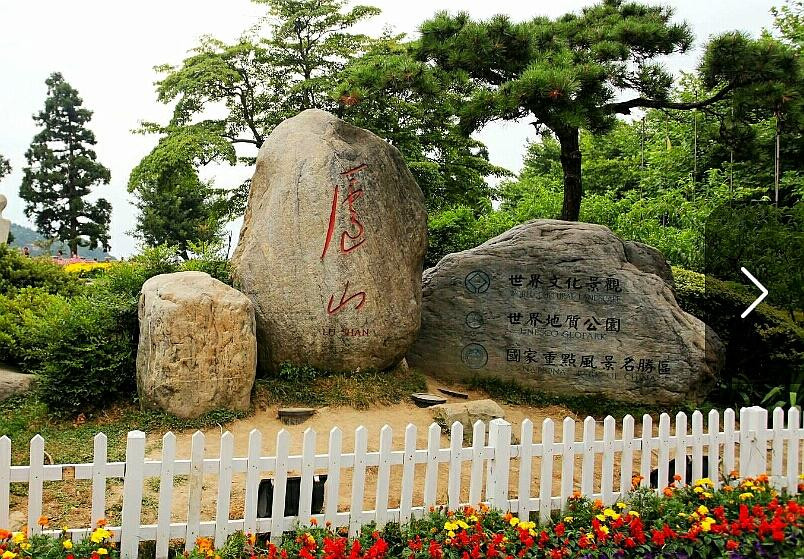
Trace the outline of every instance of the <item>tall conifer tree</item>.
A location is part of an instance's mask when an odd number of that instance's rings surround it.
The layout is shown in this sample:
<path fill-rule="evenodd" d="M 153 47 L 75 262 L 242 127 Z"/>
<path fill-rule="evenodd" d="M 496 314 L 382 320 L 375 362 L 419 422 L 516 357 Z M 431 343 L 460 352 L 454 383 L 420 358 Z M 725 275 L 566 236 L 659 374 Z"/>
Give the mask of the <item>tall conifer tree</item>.
<path fill-rule="evenodd" d="M 68 245 L 72 254 L 77 254 L 79 247 L 96 248 L 100 245 L 108 249 L 111 204 L 103 197 L 93 203 L 85 199 L 95 186 L 108 184 L 111 177 L 109 169 L 99 163 L 93 146 L 97 143 L 93 132 L 86 127 L 93 113 L 82 106 L 83 102 L 78 93 L 59 73 L 53 73 L 46 81 L 48 89 L 44 110 L 32 118 L 43 129 L 35 136 L 25 155 L 28 165 L 25 169 L 19 195 L 27 203 L 24 209 L 26 216 L 33 217 L 38 231 L 44 236 L 60 240 Z"/>

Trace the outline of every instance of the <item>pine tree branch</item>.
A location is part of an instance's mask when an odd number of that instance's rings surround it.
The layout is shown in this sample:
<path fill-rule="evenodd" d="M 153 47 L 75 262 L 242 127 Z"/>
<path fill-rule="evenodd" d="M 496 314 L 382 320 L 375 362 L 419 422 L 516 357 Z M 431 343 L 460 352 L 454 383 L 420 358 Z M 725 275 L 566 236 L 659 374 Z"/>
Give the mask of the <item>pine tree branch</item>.
<path fill-rule="evenodd" d="M 611 103 L 604 105 L 604 109 L 612 113 L 629 114 L 632 108 L 638 108 L 669 109 L 684 110 L 700 109 L 710 105 L 723 99 L 738 86 L 731 82 L 709 98 L 693 102 L 674 102 L 665 100 L 640 97 L 634 98 L 623 102 Z"/>

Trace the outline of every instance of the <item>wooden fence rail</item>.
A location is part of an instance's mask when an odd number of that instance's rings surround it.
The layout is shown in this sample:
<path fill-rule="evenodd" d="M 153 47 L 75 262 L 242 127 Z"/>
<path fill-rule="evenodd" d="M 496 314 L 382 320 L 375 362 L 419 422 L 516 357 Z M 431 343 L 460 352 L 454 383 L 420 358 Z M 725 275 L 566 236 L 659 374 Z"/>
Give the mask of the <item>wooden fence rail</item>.
<path fill-rule="evenodd" d="M 343 433 L 337 426 L 330 430 L 326 455 L 316 453 L 316 431 L 304 431 L 301 455 L 290 455 L 291 434 L 282 429 L 277 435 L 272 455 L 265 456 L 261 432 L 250 431 L 246 457 L 234 457 L 234 436 L 228 432 L 221 434 L 218 457 L 205 457 L 205 435 L 197 431 L 192 437 L 189 459 L 176 459 L 176 436 L 170 432 L 163 436 L 160 460 L 146 459 L 146 435 L 138 430 L 128 434 L 125 462 L 107 462 L 107 436 L 95 435 L 93 463 L 45 465 L 44 439 L 37 434 L 30 442 L 30 458 L 27 466 L 11 466 L 11 440 L 0 436 L 0 528 L 9 525 L 11 483 L 28 485 L 27 519 L 31 534 L 43 531 L 37 522 L 42 513 L 44 482 L 70 479 L 91 481 L 91 526 L 107 515 L 106 480 L 123 478 L 121 525 L 108 528 L 120 543 L 123 558 L 134 558 L 141 541 L 155 541 L 157 559 L 167 558 L 169 540 L 181 539 L 190 550 L 199 536 L 212 537 L 220 546 L 232 532 L 269 533 L 275 538 L 312 518 L 335 527 L 347 526 L 352 535 L 366 522 L 403 522 L 439 504 L 451 508 L 484 502 L 495 508 L 513 511 L 521 518 L 533 516 L 545 521 L 553 510 L 562 508 L 575 490 L 610 505 L 632 490 L 632 477 L 641 476 L 640 484 L 647 487 L 651 472 L 657 470 L 659 481 L 672 478 L 672 459 L 691 462 L 691 480 L 684 467 L 677 468 L 682 483 L 708 476 L 719 487 L 724 475 L 736 469 L 742 477 L 767 473 L 774 487 L 796 493 L 802 467 L 804 430 L 799 409 L 774 409 L 770 423 L 765 408 L 741 408 L 738 427 L 734 410 L 710 411 L 704 428 L 704 417 L 698 410 L 691 415 L 691 430 L 684 412 L 676 415 L 671 435 L 671 417 L 662 413 L 656 430 L 652 417 L 644 415 L 638 436 L 632 416 L 625 416 L 618 428 L 615 419 L 608 416 L 602 423 L 602 438 L 598 437 L 596 420 L 590 417 L 584 420 L 579 441 L 576 421 L 567 417 L 559 425 L 547 418 L 537 434 L 530 419 L 522 421 L 517 443 L 512 441 L 512 426 L 500 419 L 474 425 L 466 447 L 461 423 L 451 425 L 449 447 L 441 448 L 441 428 L 433 423 L 426 432 L 426 448 L 417 448 L 418 432 L 414 425 L 406 426 L 402 449 L 394 449 L 392 428 L 381 428 L 378 451 L 368 451 L 368 432 L 363 426 L 356 428 L 353 448 L 345 453 L 342 447 Z M 159 478 L 159 498 L 156 524 L 141 524 L 144 483 L 150 478 Z M 284 517 L 286 481 L 289 472 L 301 473 L 299 515 Z M 175 523 L 171 517 L 176 476 L 187 476 L 188 493 L 185 521 Z M 259 480 L 268 477 L 275 481 L 270 518 L 257 518 Z M 205 475 L 217 477 L 214 520 L 201 520 Z M 244 518 L 230 519 L 234 476 L 245 477 Z M 323 512 L 311 515 L 314 475 L 327 474 Z M 352 472 L 349 510 L 338 510 L 342 471 Z M 376 472 L 373 510 L 364 510 L 368 467 Z M 440 464 L 448 469 L 445 502 L 437 502 Z M 69 529 L 72 539 L 80 539 L 92 532 L 89 527 Z M 392 467 L 402 468 L 401 483 L 391 484 Z M 399 506 L 389 507 L 389 494 L 399 495 Z M 422 488 L 422 498 L 414 502 L 415 487 Z"/>

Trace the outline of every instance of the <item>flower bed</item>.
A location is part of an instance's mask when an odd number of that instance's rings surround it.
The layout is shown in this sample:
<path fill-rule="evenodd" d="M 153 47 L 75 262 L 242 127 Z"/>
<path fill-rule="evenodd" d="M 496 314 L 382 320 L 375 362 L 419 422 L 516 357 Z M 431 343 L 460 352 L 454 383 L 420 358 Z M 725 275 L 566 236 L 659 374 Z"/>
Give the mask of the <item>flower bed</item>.
<path fill-rule="evenodd" d="M 240 533 L 231 537 L 224 548 L 216 550 L 209 539 L 201 538 L 192 552 L 183 554 L 189 559 L 424 559 L 607 558 L 686 559 L 712 557 L 746 557 L 793 558 L 804 556 L 804 493 L 792 498 L 779 494 L 770 487 L 766 475 L 755 479 L 733 480 L 720 490 L 714 490 L 711 480 L 704 478 L 687 487 L 675 483 L 657 495 L 650 488 L 635 489 L 626 500 L 606 508 L 575 493 L 564 510 L 544 526 L 483 506 L 452 511 L 436 509 L 404 526 L 389 524 L 380 531 L 366 525 L 358 538 L 348 539 L 342 531 L 316 525 L 301 527 L 277 546 L 257 537 Z M 65 539 L 36 536 L 28 540 L 21 534 L 0 533 L 2 558 L 35 557 L 69 559 L 104 559 L 101 555 L 117 556 L 113 544 L 108 541 L 108 532 L 96 532 L 91 539 L 69 548 Z"/>

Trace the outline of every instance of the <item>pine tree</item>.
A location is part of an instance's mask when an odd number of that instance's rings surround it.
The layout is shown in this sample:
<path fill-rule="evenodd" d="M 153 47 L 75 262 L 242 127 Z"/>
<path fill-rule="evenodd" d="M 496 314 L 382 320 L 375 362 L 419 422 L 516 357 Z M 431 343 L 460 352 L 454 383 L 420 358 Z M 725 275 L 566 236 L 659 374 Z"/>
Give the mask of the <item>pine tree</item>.
<path fill-rule="evenodd" d="M 100 245 L 108 250 L 111 204 L 103 197 L 93 203 L 85 199 L 96 185 L 109 183 L 111 177 L 109 169 L 100 164 L 92 147 L 97 143 L 93 132 L 86 127 L 93 113 L 82 106 L 83 102 L 78 93 L 59 73 L 53 73 L 45 82 L 48 88 L 44 109 L 32 118 L 43 129 L 35 136 L 25 155 L 27 162 L 19 194 L 26 203 L 24 210 L 27 217 L 33 217 L 38 231 L 44 236 L 60 240 L 68 245 L 72 254 L 78 254 L 79 247 L 96 248 Z"/>
<path fill-rule="evenodd" d="M 539 17 L 517 24 L 501 14 L 486 21 L 473 21 L 466 12 L 454 16 L 442 11 L 420 26 L 421 38 L 413 44 L 412 58 L 423 65 L 468 77 L 473 87 L 466 90 L 462 102 L 457 104 L 462 129 L 468 134 L 480 129 L 489 121 L 531 118 L 538 132 L 551 131 L 559 141 L 564 187 L 562 219 L 578 220 L 582 195 L 580 129 L 602 134 L 612 129 L 619 115 L 629 115 L 633 109 L 701 109 L 726 99 L 748 96 L 755 99 L 757 89 L 785 90 L 799 78 L 798 62 L 792 50 L 766 37 L 754 40 L 734 31 L 710 40 L 698 70 L 704 87 L 713 93 L 697 101 L 674 101 L 670 96 L 674 78 L 661 57 L 690 50 L 693 34 L 686 24 L 673 22 L 672 8 L 615 0 L 607 0 L 554 19 Z M 388 82 L 406 82 L 407 74 L 386 77 Z M 353 84 L 371 88 L 374 78 Z"/>

